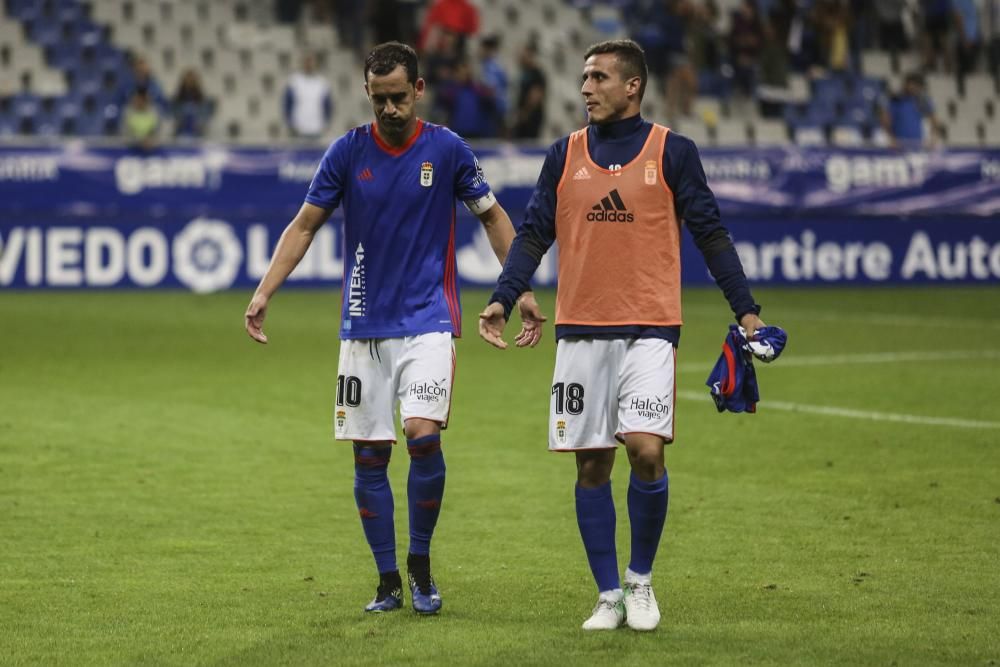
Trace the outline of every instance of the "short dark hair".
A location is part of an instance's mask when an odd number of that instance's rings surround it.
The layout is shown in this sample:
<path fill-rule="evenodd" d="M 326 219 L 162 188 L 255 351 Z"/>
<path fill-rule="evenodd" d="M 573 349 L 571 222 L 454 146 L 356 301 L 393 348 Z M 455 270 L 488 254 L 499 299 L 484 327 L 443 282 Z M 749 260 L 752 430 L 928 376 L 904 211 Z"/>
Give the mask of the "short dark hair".
<path fill-rule="evenodd" d="M 390 41 L 375 46 L 366 57 L 364 71 L 366 82 L 369 72 L 377 76 L 389 75 L 397 66 L 403 66 L 407 73 L 407 77 L 410 83 L 415 85 L 419 75 L 417 54 L 413 48 L 400 42 Z"/>
<path fill-rule="evenodd" d="M 648 73 L 644 51 L 640 45 L 631 39 L 621 39 L 604 41 L 591 45 L 583 56 L 585 60 L 593 55 L 610 53 L 616 56 L 620 64 L 620 73 L 625 80 L 638 76 L 640 78 L 639 99 L 643 97 L 648 78 Z"/>

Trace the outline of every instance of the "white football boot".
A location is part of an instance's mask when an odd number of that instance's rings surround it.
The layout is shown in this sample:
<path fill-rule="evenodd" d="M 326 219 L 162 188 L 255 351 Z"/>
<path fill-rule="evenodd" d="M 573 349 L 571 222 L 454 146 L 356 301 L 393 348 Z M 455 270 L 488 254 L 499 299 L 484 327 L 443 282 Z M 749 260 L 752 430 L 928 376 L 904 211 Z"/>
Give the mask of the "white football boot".
<path fill-rule="evenodd" d="M 656 628 L 660 620 L 661 616 L 651 584 L 651 573 L 640 575 L 627 568 L 624 578 L 624 604 L 628 626 L 634 630 L 643 631 L 649 631 Z"/>
<path fill-rule="evenodd" d="M 613 630 L 623 625 L 625 618 L 625 611 L 622 601 L 622 592 L 602 592 L 594 608 L 591 616 L 582 625 L 583 630 Z"/>

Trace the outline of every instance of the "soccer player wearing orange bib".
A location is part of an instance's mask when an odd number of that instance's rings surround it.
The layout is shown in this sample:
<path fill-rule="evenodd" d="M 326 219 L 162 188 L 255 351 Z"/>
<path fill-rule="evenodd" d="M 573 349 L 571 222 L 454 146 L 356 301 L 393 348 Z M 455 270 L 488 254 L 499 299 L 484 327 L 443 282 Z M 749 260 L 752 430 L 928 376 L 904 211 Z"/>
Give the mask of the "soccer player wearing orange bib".
<path fill-rule="evenodd" d="M 548 248 L 558 239 L 559 265 L 556 322 L 557 351 L 550 405 L 549 450 L 575 452 L 577 464 L 576 507 L 579 529 L 599 593 L 597 605 L 582 627 L 586 630 L 615 629 L 626 623 L 635 630 L 654 630 L 661 617 L 651 585 L 652 566 L 666 517 L 668 492 L 663 446 L 673 441 L 676 348 L 681 326 L 680 224 L 684 221 L 740 324 L 750 332 L 764 326 L 728 231 L 722 226 L 716 200 L 708 185 L 694 142 L 640 116 L 640 104 L 648 77 L 643 49 L 630 39 L 597 43 L 586 52 L 581 91 L 586 102 L 589 125 L 552 145 L 489 305 L 480 316 L 480 335 L 488 342 L 503 349 L 502 331 L 513 307 Z M 627 507 L 631 529 L 631 558 L 621 588 L 615 542 L 615 509 L 609 482 L 618 442 L 625 446 L 631 468 Z"/>

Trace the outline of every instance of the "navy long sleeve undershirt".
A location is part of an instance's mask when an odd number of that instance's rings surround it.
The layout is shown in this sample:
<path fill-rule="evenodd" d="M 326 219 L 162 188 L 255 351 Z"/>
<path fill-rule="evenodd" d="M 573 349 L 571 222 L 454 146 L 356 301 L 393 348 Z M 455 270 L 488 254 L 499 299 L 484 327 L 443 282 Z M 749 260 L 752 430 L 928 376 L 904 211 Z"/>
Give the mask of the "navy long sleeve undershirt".
<path fill-rule="evenodd" d="M 677 217 L 685 222 L 713 277 L 728 301 L 737 319 L 748 313 L 759 313 L 760 307 L 754 302 L 740 261 L 728 232 L 721 222 L 717 202 L 707 183 L 696 146 L 686 137 L 670 131 L 666 138 L 662 169 L 665 180 L 673 192 Z M 534 191 L 529 201 L 524 220 L 511 247 L 496 289 L 489 302 L 501 303 L 508 319 L 518 296 L 530 288 L 529 281 L 545 253 L 555 241 L 556 189 L 564 169 L 569 137 L 563 137 L 549 148 Z M 641 152 L 652 126 L 638 115 L 609 124 L 588 126 L 588 143 L 591 160 L 604 168 L 627 164 Z M 556 338 L 578 335 L 602 337 L 636 336 L 669 339 L 676 345 L 679 339 L 679 327 L 557 325 Z"/>

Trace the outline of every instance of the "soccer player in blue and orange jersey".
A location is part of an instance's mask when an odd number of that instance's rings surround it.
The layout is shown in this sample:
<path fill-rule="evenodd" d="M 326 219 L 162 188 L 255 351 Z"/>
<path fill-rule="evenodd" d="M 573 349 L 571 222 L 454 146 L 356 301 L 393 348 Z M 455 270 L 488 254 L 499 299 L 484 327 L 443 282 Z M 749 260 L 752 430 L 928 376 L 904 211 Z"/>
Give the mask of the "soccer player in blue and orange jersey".
<path fill-rule="evenodd" d="M 676 348 L 681 329 L 680 225 L 685 222 L 740 324 L 752 333 L 762 325 L 742 267 L 706 179 L 694 142 L 641 117 L 640 104 L 648 77 L 643 50 L 631 39 L 598 43 L 586 52 L 582 88 L 590 125 L 554 143 L 549 150 L 531 200 L 489 305 L 480 316 L 480 335 L 490 343 L 503 348 L 502 331 L 513 306 L 548 248 L 558 239 L 559 263 L 556 322 L 557 351 L 550 405 L 549 449 L 575 452 L 577 464 L 576 507 L 580 532 L 599 593 L 599 601 L 583 626 L 584 630 L 614 629 L 626 622 L 635 630 L 653 630 L 661 617 L 651 586 L 652 566 L 666 517 L 668 497 L 664 445 L 673 441 Z M 631 467 L 627 506 L 631 529 L 631 559 L 621 588 L 615 545 L 615 509 L 609 482 L 618 442 L 625 445 Z"/>
<path fill-rule="evenodd" d="M 270 298 L 302 258 L 319 228 L 339 204 L 344 207 L 345 265 L 335 417 L 335 437 L 354 442 L 356 500 L 364 531 L 372 551 L 380 577 L 375 599 L 365 608 L 371 612 L 389 611 L 402 607 L 402 583 L 396 560 L 393 497 L 387 473 L 396 431 L 395 412 L 399 403 L 410 461 L 407 491 L 410 537 L 407 565 L 413 607 L 418 613 L 437 614 L 442 600 L 430 572 L 430 542 L 439 515 L 446 477 L 440 437 L 449 415 L 454 367 L 453 337 L 460 336 L 461 319 L 454 243 L 456 198 L 478 216 L 502 265 L 515 234 L 509 218 L 495 198 L 469 146 L 449 129 L 421 121 L 415 114 L 415 104 L 425 92 L 413 48 L 393 41 L 375 47 L 365 60 L 365 86 L 375 117 L 374 123 L 352 129 L 329 146 L 299 212 L 284 231 L 269 266 L 245 314 L 247 333 L 257 341 L 267 343 L 262 326 Z M 524 326 L 517 341 L 520 346 L 537 344 L 543 319 L 531 295 L 520 301 Z"/>

